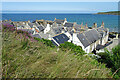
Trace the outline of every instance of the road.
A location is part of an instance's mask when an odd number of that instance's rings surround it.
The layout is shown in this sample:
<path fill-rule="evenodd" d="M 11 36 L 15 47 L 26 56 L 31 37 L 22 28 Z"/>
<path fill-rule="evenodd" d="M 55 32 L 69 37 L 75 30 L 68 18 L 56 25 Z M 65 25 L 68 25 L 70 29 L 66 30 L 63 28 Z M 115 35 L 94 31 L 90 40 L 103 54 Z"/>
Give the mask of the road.
<path fill-rule="evenodd" d="M 111 39 L 112 42 L 113 40 L 112 44 L 109 45 L 104 48 L 107 48 L 109 52 L 110 50 L 111 52 L 112 48 L 113 48 L 119 44 L 120 42 L 120 37 L 119 39 L 113 38 L 115 39 Z M 100 49 L 102 50 L 97 51 L 97 53 L 104 52 L 104 49 Z"/>

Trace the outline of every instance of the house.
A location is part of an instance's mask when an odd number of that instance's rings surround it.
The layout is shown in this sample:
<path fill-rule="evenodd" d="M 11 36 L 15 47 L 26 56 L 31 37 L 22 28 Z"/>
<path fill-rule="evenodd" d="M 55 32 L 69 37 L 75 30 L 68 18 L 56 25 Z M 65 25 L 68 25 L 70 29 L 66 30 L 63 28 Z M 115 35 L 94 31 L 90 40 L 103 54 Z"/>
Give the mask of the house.
<path fill-rule="evenodd" d="M 50 31 L 50 27 L 51 28 L 49 23 L 48 23 L 46 28 L 44 30 L 44 34 L 48 33 Z"/>
<path fill-rule="evenodd" d="M 82 33 L 73 33 L 73 38 L 72 43 L 82 47 L 82 48 L 86 53 L 90 53 L 91 52 L 95 49 L 98 44 L 100 44 L 100 34 L 94 29 L 90 30 L 89 30 Z"/>
<path fill-rule="evenodd" d="M 69 41 L 69 38 L 66 34 L 62 33 L 60 34 L 53 37 L 52 36 L 52 40 L 50 41 L 54 42 L 52 43 L 58 46 L 63 43 Z"/>
<path fill-rule="evenodd" d="M 102 27 L 100 27 L 96 29 L 101 35 L 101 43 L 99 44 L 104 45 L 107 43 L 109 35 L 109 29 L 107 28 L 105 28 L 101 26 Z"/>
<path fill-rule="evenodd" d="M 42 32 L 36 34 L 40 34 L 38 35 L 42 38 L 47 39 L 51 38 L 51 35 L 49 34 L 45 34 Z"/>
<path fill-rule="evenodd" d="M 53 27 L 58 27 L 63 25 L 67 22 L 66 17 L 64 20 L 58 19 L 55 18 L 53 25 Z"/>

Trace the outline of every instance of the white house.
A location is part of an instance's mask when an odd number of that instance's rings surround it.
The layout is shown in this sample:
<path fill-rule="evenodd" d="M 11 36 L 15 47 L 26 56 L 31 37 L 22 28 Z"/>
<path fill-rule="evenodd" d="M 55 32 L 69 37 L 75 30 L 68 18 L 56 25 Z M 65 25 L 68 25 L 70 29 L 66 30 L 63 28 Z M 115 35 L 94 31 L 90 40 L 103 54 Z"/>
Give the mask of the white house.
<path fill-rule="evenodd" d="M 82 33 L 73 33 L 73 41 L 72 39 L 73 44 L 75 44 L 82 47 L 83 50 L 87 53 L 89 53 L 93 51 L 100 42 L 100 34 L 94 29 L 90 30 L 89 30 Z"/>
<path fill-rule="evenodd" d="M 44 34 L 45 34 L 50 31 L 50 27 L 51 28 L 49 23 L 48 23 L 46 28 L 44 30 Z"/>

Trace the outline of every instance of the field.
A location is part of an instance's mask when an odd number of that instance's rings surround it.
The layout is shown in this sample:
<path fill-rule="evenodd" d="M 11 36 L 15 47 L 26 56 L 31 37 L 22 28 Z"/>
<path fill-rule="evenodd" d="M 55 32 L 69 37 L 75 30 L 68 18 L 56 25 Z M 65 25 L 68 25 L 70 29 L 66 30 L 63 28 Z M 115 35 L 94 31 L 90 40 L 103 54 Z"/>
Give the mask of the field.
<path fill-rule="evenodd" d="M 10 31 L 5 29 L 6 30 L 3 30 L 3 34 L 2 58 L 2 77 L 5 78 L 111 78 L 111 70 L 108 68 L 106 68 L 105 64 L 98 63 L 98 61 L 84 54 L 84 55 L 77 54 L 77 55 L 70 49 L 66 48 L 62 49 L 58 47 L 53 47 L 46 45 L 46 42 L 38 41 L 31 40 L 30 37 L 26 39 L 26 38 L 22 37 L 26 34 L 22 33 L 17 33 L 14 31 Z M 11 28 L 10 30 L 12 30 Z"/>

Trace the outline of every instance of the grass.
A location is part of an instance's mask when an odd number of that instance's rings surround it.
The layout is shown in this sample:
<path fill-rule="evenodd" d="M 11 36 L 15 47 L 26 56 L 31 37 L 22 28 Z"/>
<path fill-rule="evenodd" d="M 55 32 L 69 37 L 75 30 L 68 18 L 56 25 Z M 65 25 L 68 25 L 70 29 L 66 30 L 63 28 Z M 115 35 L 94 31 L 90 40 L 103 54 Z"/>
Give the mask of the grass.
<path fill-rule="evenodd" d="M 2 51 L 1 52 L 2 48 L 2 32 L 0 30 L 0 79 L 2 76 L 1 77 L 2 73 L 2 70 L 1 72 L 2 66 L 2 62 L 1 57 L 2 59 L 2 53 L 1 55 Z"/>
<path fill-rule="evenodd" d="M 105 64 L 98 63 L 97 60 L 95 60 L 89 57 L 90 56 L 80 55 L 76 55 L 71 53 L 71 49 L 68 49 L 64 51 L 61 49 L 58 50 L 58 47 L 51 47 L 46 45 L 42 42 L 34 42 L 29 39 L 27 40 L 20 38 L 20 36 L 18 33 L 17 36 L 15 31 L 11 32 L 7 31 L 5 32 L 3 32 L 3 41 L 2 39 L 3 44 L 2 49 L 2 77 L 5 78 L 109 78 L 111 77 L 110 73 L 111 73 L 110 69 L 106 68 L 105 65 Z"/>

